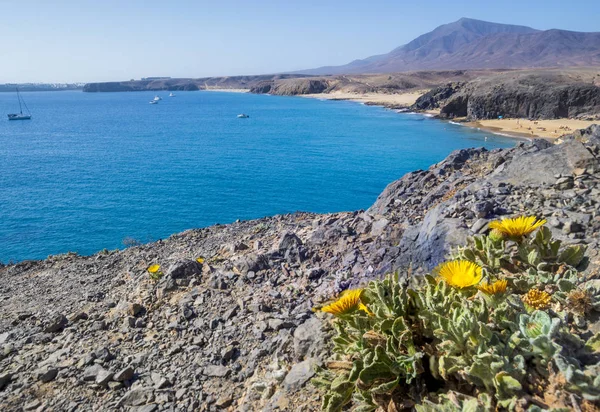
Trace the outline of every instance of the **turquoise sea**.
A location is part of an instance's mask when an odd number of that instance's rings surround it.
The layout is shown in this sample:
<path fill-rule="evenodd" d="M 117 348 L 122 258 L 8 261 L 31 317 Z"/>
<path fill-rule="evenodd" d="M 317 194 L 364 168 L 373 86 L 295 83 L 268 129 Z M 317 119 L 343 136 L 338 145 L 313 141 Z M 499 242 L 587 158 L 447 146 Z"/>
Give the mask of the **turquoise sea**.
<path fill-rule="evenodd" d="M 296 211 L 330 212 L 368 208 L 387 184 L 413 170 L 426 168 L 459 148 L 485 146 L 489 148 L 506 147 L 516 144 L 513 140 L 413 114 L 401 114 L 379 107 L 371 107 L 352 102 L 218 92 L 179 92 L 171 99 L 166 92 L 157 93 L 164 98 L 159 104 L 150 105 L 154 92 L 120 93 L 87 93 L 66 91 L 22 93 L 33 115 L 31 121 L 8 121 L 6 115 L 18 107 L 15 94 L 0 92 L 0 262 L 37 259 L 69 251 L 90 254 L 102 249 L 122 248 L 124 238 L 132 238 L 144 242 L 160 239 L 186 229 Z M 249 113 L 249 119 L 237 119 L 239 113 Z"/>

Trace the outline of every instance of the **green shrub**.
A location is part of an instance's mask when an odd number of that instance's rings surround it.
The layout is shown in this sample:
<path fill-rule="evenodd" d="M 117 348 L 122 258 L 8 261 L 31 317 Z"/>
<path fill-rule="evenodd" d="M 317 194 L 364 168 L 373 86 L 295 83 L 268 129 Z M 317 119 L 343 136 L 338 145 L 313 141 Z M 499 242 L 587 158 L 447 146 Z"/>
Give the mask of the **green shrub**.
<path fill-rule="evenodd" d="M 503 222 L 490 235 L 476 237 L 455 253 L 454 260 L 443 265 L 432 274 L 418 278 L 396 274 L 369 283 L 361 292 L 351 291 L 321 310 L 335 315 L 334 356 L 312 382 L 324 388 L 323 411 L 338 411 L 346 408 L 356 412 L 405 410 L 430 411 L 484 411 L 496 409 L 542 411 L 545 407 L 570 409 L 572 400 L 584 398 L 586 403 L 600 401 L 600 334 L 585 340 L 586 316 L 591 310 L 600 310 L 600 291 L 596 281 L 588 282 L 576 268 L 584 259 L 584 249 L 579 246 L 563 247 L 546 228 L 539 229 L 534 237 L 527 236 L 545 222 L 532 218 L 521 218 Z M 561 396 L 545 401 L 549 386 Z M 580 305 L 573 304 L 574 298 L 583 301 Z"/>

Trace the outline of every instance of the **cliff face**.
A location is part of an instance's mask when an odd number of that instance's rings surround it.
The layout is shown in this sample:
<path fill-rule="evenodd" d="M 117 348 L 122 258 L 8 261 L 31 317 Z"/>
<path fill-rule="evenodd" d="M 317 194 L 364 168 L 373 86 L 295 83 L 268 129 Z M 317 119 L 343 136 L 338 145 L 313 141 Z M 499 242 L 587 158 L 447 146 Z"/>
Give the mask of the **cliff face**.
<path fill-rule="evenodd" d="M 0 268 L 0 404 L 6 410 L 43 408 L 56 411 L 76 408 L 106 410 L 137 407 L 190 410 L 318 410 L 320 393 L 308 382 L 314 372 L 313 367 L 328 356 L 330 337 L 329 323 L 310 308 L 341 291 L 398 268 L 413 267 L 413 273 L 434 267 L 468 235 L 486 232 L 490 221 L 517 213 L 545 217 L 552 232 L 568 243 L 587 244 L 590 273 L 599 267 L 600 139 L 597 129 L 591 129 L 555 146 L 541 140 L 504 150 L 466 149 L 453 152 L 448 158 L 426 170 L 415 171 L 390 184 L 369 210 L 323 215 L 300 213 L 187 231 L 155 243 L 118 251 L 106 251 L 87 257 L 70 254 Z M 160 264 L 164 276 L 155 284 L 146 271 L 150 264 Z"/>
<path fill-rule="evenodd" d="M 285 80 L 261 82 L 250 89 L 251 93 L 265 94 L 267 93 L 277 95 L 285 95 L 289 96 L 321 93 L 328 89 L 330 83 L 326 80 L 318 79 L 285 79 Z"/>
<path fill-rule="evenodd" d="M 465 116 L 469 119 L 493 119 L 499 116 L 536 119 L 575 118 L 598 118 L 600 114 L 600 87 L 590 80 L 584 82 L 577 76 L 550 71 L 530 72 L 532 71 L 499 74 L 485 78 L 479 78 L 464 84 L 440 86 L 418 99 L 413 107 L 420 110 L 441 107 L 441 116 L 450 118 Z"/>

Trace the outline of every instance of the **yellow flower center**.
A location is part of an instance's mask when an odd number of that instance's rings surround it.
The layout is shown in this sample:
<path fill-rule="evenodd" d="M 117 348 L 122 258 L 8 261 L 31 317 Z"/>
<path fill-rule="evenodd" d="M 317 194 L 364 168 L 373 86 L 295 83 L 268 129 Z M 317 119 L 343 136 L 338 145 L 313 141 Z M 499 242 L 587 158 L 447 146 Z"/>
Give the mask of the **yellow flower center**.
<path fill-rule="evenodd" d="M 541 291 L 537 289 L 531 289 L 526 294 L 522 296 L 522 301 L 527 305 L 535 309 L 545 309 L 549 306 L 551 299 L 551 295 L 544 291 Z"/>

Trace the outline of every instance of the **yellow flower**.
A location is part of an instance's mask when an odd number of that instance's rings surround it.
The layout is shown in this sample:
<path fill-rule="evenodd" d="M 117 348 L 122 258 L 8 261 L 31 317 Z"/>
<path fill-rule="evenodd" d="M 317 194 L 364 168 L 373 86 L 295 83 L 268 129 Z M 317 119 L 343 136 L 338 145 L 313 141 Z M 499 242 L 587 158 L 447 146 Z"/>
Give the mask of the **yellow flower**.
<path fill-rule="evenodd" d="M 523 237 L 531 233 L 546 223 L 545 219 L 538 220 L 538 218 L 534 216 L 525 217 L 525 216 L 514 218 L 505 218 L 500 221 L 494 221 L 490 223 L 489 227 L 499 233 L 507 237 L 512 240 L 519 240 Z"/>
<path fill-rule="evenodd" d="M 359 300 L 364 289 L 352 289 L 344 292 L 340 296 L 336 301 L 325 306 L 321 308 L 321 311 L 324 312 L 330 313 L 336 316 L 344 315 L 357 310 L 365 310 L 368 314 L 369 312 L 366 306 Z"/>
<path fill-rule="evenodd" d="M 541 291 L 537 289 L 531 289 L 526 294 L 522 296 L 522 301 L 527 305 L 535 309 L 546 309 L 549 305 L 551 299 L 551 295 L 544 291 Z"/>
<path fill-rule="evenodd" d="M 436 269 L 436 271 L 440 277 L 446 281 L 449 285 L 460 288 L 463 288 L 475 285 L 480 282 L 482 275 L 482 268 L 475 263 L 465 260 L 457 260 L 444 263 Z"/>
<path fill-rule="evenodd" d="M 498 280 L 491 284 L 487 283 L 479 285 L 477 288 L 481 291 L 489 295 L 493 295 L 503 293 L 506 291 L 507 287 L 507 280 Z"/>
<path fill-rule="evenodd" d="M 202 264 L 205 262 L 205 258 L 203 257 L 199 257 L 195 260 L 199 263 Z"/>
<path fill-rule="evenodd" d="M 160 269 L 160 265 L 156 264 L 149 266 L 147 270 L 149 273 L 153 274 L 157 273 Z"/>

